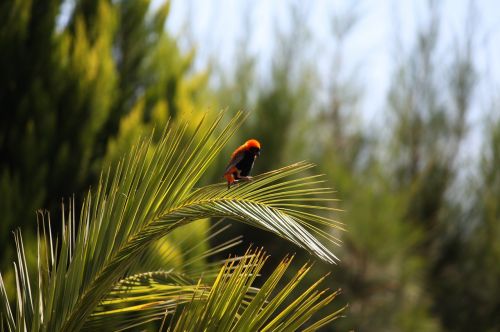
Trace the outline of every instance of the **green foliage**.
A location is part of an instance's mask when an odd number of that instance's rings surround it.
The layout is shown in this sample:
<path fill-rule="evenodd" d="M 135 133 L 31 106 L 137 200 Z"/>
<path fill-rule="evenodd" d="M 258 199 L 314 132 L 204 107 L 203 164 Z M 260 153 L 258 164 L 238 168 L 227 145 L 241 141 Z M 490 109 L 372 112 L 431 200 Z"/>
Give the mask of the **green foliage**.
<path fill-rule="evenodd" d="M 391 93 L 390 104 L 396 118 L 393 144 L 394 150 L 390 157 L 394 165 L 394 185 L 406 191 L 410 196 L 404 218 L 423 234 L 416 248 L 425 260 L 423 280 L 430 291 L 431 308 L 439 317 L 444 329 L 467 331 L 471 329 L 487 330 L 499 325 L 491 313 L 495 305 L 498 292 L 487 276 L 498 276 L 497 269 L 482 259 L 486 254 L 489 258 L 494 241 L 482 232 L 489 232 L 481 212 L 482 191 L 488 187 L 484 182 L 476 194 L 467 187 L 464 177 L 463 162 L 459 159 L 460 153 L 466 151 L 467 118 L 471 110 L 471 101 L 477 81 L 477 72 L 472 54 L 473 36 L 468 29 L 447 63 L 438 60 L 437 46 L 439 42 L 439 16 L 434 8 L 429 14 L 431 18 L 429 24 L 421 30 L 416 46 L 409 56 L 407 64 L 402 64 Z M 480 242 L 484 246 L 481 255 L 475 246 Z M 477 228 L 472 231 L 470 226 L 478 219 Z M 472 200 L 474 205 L 472 209 L 466 206 Z M 485 288 L 489 294 L 484 296 Z"/>
<path fill-rule="evenodd" d="M 348 231 L 343 238 L 342 265 L 334 272 L 340 282 L 351 305 L 348 320 L 340 322 L 342 327 L 362 330 L 383 331 L 389 327 L 404 331 L 418 330 L 433 331 L 439 330 L 439 325 L 429 314 L 431 302 L 428 295 L 423 291 L 426 262 L 415 250 L 422 239 L 423 233 L 405 220 L 405 212 L 408 205 L 408 194 L 392 194 L 380 173 L 372 171 L 364 173 L 358 179 L 351 179 L 351 184 L 343 186 L 346 203 L 342 205 L 346 211 L 342 218 L 348 222 Z M 332 173 L 334 182 L 338 174 Z M 371 181 L 363 181 L 366 177 Z M 356 206 L 364 206 L 357 210 Z M 384 239 L 383 245 L 379 242 Z"/>
<path fill-rule="evenodd" d="M 208 286 L 201 285 L 181 274 L 169 271 L 158 271 L 156 272 L 149 272 L 132 275 L 117 282 L 106 296 L 100 303 L 82 329 L 87 330 L 120 330 L 129 329 L 161 319 L 167 312 L 173 312 L 184 304 L 194 301 L 205 301 L 210 290 Z"/>
<path fill-rule="evenodd" d="M 60 3 L 53 1 L 35 4 L 30 1 L 10 2 L 3 3 L 2 13 L 10 17 L 9 24 L 2 25 L 2 53 L 0 63 L 2 73 L 0 103 L 2 107 L 1 133 L 2 163 L 2 176 L 12 190 L 11 218 L 5 220 L 5 224 L 29 223 L 33 218 L 35 209 L 46 204 L 47 195 L 66 195 L 71 193 L 67 188 L 76 188 L 87 181 L 89 169 L 95 159 L 94 146 L 108 116 L 113 100 L 113 93 L 117 79 L 111 52 L 115 22 L 112 7 L 103 2 L 95 14 L 95 28 L 103 31 L 96 39 L 90 40 L 84 20 L 75 17 L 74 30 L 56 31 L 56 20 Z M 17 200 L 24 202 L 21 207 Z M 0 243 L 6 243 L 5 237 Z M 6 191 L 1 196 L 8 196 Z"/>
<path fill-rule="evenodd" d="M 0 9 L 3 24 L 0 28 L 0 73 L 0 113 L 0 185 L 1 207 L 8 211 L 3 214 L 0 251 L 6 252 L 9 232 L 17 225 L 32 225 L 25 230 L 34 230 L 33 222 L 36 209 L 46 207 L 56 211 L 61 198 L 83 190 L 97 179 L 103 158 L 115 160 L 126 151 L 142 132 L 149 130 L 153 121 L 161 128 L 165 127 L 168 118 L 193 109 L 205 83 L 206 73 L 191 75 L 189 71 L 195 52 L 182 53 L 176 41 L 163 29 L 171 6 L 168 0 L 152 11 L 150 1 L 132 1 L 80 0 L 67 7 L 68 2 L 54 1 L 9 1 L 2 2 Z M 126 128 L 118 133 L 120 124 L 134 119 L 134 135 Z M 11 258 L 5 253 L 2 264 Z M 63 18 L 69 19 L 66 25 Z"/>
<path fill-rule="evenodd" d="M 318 286 L 323 279 L 322 278 L 308 288 L 304 293 L 283 309 L 279 310 L 281 306 L 310 270 L 311 266 L 304 265 L 287 284 L 278 291 L 276 288 L 283 275 L 292 262 L 292 258 L 286 258 L 279 264 L 260 289 L 255 290 L 252 286 L 266 260 L 264 254 L 262 250 L 254 252 L 247 251 L 239 262 L 229 260 L 221 270 L 204 301 L 200 301 L 196 298 L 182 310 L 177 320 L 172 320 L 171 331 L 199 330 L 210 331 L 294 331 L 302 327 L 311 317 L 315 313 L 334 299 L 338 292 L 319 291 Z M 344 309 L 344 307 L 336 311 L 304 329 L 304 331 L 313 331 L 325 325 L 338 318 Z"/>
<path fill-rule="evenodd" d="M 59 241 L 52 236 L 50 225 L 42 221 L 42 231 L 38 238 L 38 254 L 36 276 L 31 277 L 21 236 L 17 232 L 16 299 L 14 309 L 10 306 L 4 282 L 0 278 L 0 293 L 2 305 L 2 322 L 12 331 L 25 327 L 31 330 L 74 331 L 84 328 L 86 323 L 107 324 L 100 316 L 135 311 L 126 305 L 142 310 L 169 309 L 153 295 L 143 295 L 152 289 L 159 290 L 159 296 L 185 295 L 178 298 L 181 303 L 201 292 L 193 283 L 186 285 L 186 279 L 173 275 L 128 275 L 132 267 L 153 242 L 181 227 L 200 219 L 215 217 L 227 217 L 276 234 L 330 263 L 337 259 L 326 245 L 338 240 L 319 229 L 317 224 L 340 228 L 331 220 L 315 214 L 329 198 L 330 190 L 318 186 L 317 176 L 289 177 L 312 167 L 305 163 L 296 164 L 255 177 L 254 181 L 228 190 L 224 183 L 195 188 L 202 175 L 243 120 L 243 113 L 238 113 L 227 125 L 221 128 L 222 113 L 213 122 L 201 121 L 194 132 L 190 134 L 187 123 L 169 126 L 155 146 L 152 135 L 138 143 L 118 165 L 103 175 L 95 192 L 90 192 L 84 201 L 78 219 L 74 201 L 64 213 L 62 237 Z M 260 259 L 243 258 L 243 265 L 227 265 L 218 276 L 208 298 L 209 305 L 213 296 L 226 292 L 231 286 L 219 288 L 218 282 L 230 273 L 228 281 L 252 280 L 264 262 Z M 335 293 L 322 298 L 322 293 L 313 293 L 291 305 L 292 317 L 290 323 L 299 326 L 320 308 L 333 299 Z M 135 313 L 116 326 L 134 326 L 148 321 L 151 317 L 147 315 L 137 318 Z M 137 296 L 125 291 L 117 309 L 108 308 L 123 287 L 132 287 Z M 316 324 L 321 325 L 337 316 L 331 315 Z M 242 288 L 238 296 L 245 296 L 247 289 Z M 274 312 L 270 304 L 262 311 Z M 282 291 L 277 299 L 289 293 Z M 169 287 L 173 283 L 184 288 Z M 146 276 L 145 285 L 139 280 Z M 152 306 L 138 303 L 148 301 Z M 235 317 L 222 317 L 228 321 Z"/>
<path fill-rule="evenodd" d="M 488 331 L 497 329 L 500 323 L 497 311 L 499 304 L 500 288 L 498 282 L 500 275 L 499 261 L 500 257 L 500 246 L 498 240 L 500 233 L 500 171 L 498 167 L 500 139 L 500 123 L 498 118 L 492 118 L 490 124 L 486 126 L 486 136 L 480 166 L 480 172 L 475 179 L 468 182 L 471 187 L 468 191 L 473 203 L 467 212 L 470 217 L 463 221 L 462 231 L 455 231 L 444 246 L 445 258 L 440 263 L 439 269 L 435 269 L 435 282 L 432 288 L 437 299 L 444 307 L 440 311 L 446 325 L 457 331 L 467 331 L 473 329 Z M 456 317 L 455 312 L 467 312 L 467 315 Z M 463 286 L 466 279 L 467 287 Z"/>

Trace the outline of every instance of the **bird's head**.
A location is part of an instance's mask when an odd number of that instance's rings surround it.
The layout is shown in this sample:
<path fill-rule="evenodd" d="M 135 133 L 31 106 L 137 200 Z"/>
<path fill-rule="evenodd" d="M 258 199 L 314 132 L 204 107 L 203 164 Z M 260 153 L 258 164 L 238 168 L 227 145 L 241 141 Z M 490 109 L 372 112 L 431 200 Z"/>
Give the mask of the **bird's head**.
<path fill-rule="evenodd" d="M 245 142 L 245 147 L 256 156 L 260 156 L 261 147 L 260 142 L 254 139 L 251 139 Z"/>

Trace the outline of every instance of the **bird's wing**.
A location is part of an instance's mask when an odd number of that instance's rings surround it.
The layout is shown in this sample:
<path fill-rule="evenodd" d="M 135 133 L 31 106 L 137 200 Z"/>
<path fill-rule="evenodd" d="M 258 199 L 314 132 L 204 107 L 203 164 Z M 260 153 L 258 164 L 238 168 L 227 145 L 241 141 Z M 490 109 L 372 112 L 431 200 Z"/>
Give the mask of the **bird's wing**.
<path fill-rule="evenodd" d="M 244 152 L 245 151 L 241 150 L 239 151 L 238 151 L 234 154 L 233 155 L 230 161 L 225 170 L 224 174 L 226 174 L 244 158 Z"/>

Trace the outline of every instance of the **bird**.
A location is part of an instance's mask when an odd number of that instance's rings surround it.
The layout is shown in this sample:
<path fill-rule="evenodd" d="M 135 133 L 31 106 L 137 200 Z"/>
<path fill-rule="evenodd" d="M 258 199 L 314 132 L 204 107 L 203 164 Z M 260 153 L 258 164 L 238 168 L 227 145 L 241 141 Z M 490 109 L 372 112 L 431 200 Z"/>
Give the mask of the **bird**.
<path fill-rule="evenodd" d="M 227 181 L 228 189 L 230 189 L 231 185 L 240 180 L 245 180 L 249 181 L 253 178 L 249 175 L 254 163 L 255 159 L 260 156 L 261 146 L 260 142 L 255 139 L 248 139 L 244 144 L 240 146 L 232 153 L 231 158 L 226 168 L 224 173 L 224 177 Z"/>

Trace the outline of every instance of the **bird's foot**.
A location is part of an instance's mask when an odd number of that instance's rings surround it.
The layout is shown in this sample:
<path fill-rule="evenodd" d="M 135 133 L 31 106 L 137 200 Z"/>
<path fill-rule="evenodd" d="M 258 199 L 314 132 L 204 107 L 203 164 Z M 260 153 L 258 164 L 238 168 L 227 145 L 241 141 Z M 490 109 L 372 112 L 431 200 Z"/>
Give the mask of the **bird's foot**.
<path fill-rule="evenodd" d="M 252 181 L 253 179 L 253 177 L 249 176 L 244 176 L 240 177 L 240 180 L 248 181 Z"/>
<path fill-rule="evenodd" d="M 233 186 L 239 186 L 241 182 L 245 181 L 246 182 L 252 181 L 253 179 L 253 177 L 251 176 L 242 176 L 237 179 L 231 182 L 228 182 L 228 189 L 229 189 Z"/>

